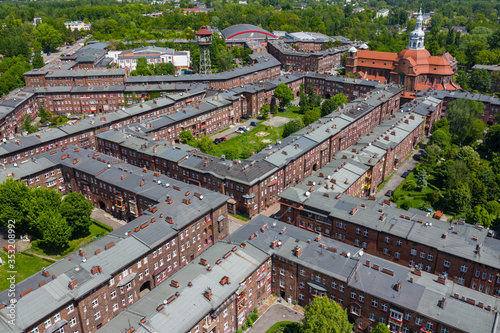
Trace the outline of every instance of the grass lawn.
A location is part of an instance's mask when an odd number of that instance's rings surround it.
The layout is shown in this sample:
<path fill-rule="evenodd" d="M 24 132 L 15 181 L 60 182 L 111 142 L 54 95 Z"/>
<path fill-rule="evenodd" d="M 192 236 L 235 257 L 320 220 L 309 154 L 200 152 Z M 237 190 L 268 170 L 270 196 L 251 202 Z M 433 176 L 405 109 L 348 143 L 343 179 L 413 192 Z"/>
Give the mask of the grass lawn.
<path fill-rule="evenodd" d="M 436 210 L 431 204 L 428 200 L 429 194 L 435 190 L 429 186 L 420 191 L 418 189 L 409 191 L 404 189 L 406 183 L 412 180 L 416 182 L 416 177 L 412 171 L 407 177 L 395 191 L 393 196 L 391 197 L 391 201 L 395 202 L 400 209 L 404 202 L 410 207 L 404 207 L 403 209 L 412 207 L 413 208 L 426 210 L 429 208 L 433 208 L 433 210 Z M 434 180 L 434 176 L 430 175 L 428 179 L 430 185 Z"/>
<path fill-rule="evenodd" d="M 302 116 L 302 114 L 299 107 L 294 105 L 289 107 L 288 107 L 285 112 L 278 112 L 271 116 L 279 116 L 292 119 L 294 118 L 298 118 Z"/>
<path fill-rule="evenodd" d="M 229 213 L 228 214 L 233 217 L 241 220 L 245 222 L 247 222 L 251 220 L 243 216 L 236 214 L 237 215 Z"/>
<path fill-rule="evenodd" d="M 85 245 L 90 243 L 96 239 L 101 237 L 109 232 L 109 231 L 95 223 L 90 226 L 90 234 L 82 238 L 74 239 L 69 241 L 67 247 L 58 253 L 55 253 L 53 249 L 44 246 L 43 242 L 36 241 L 36 240 L 32 242 L 32 246 L 30 251 L 37 254 L 49 256 L 55 259 L 60 259 L 70 253 Z"/>
<path fill-rule="evenodd" d="M 291 321 L 282 321 L 276 323 L 267 330 L 266 333 L 284 332 L 285 333 L 294 333 L 299 332 L 300 328 L 301 325 L 299 323 Z"/>
<path fill-rule="evenodd" d="M 260 124 L 254 127 L 248 132 L 240 134 L 217 145 L 216 156 L 221 156 L 225 148 L 228 148 L 235 145 L 241 148 L 246 147 L 250 147 L 253 151 L 257 152 L 266 146 L 264 145 L 275 143 L 277 139 L 282 139 L 282 128 L 281 130 L 281 134 L 279 129 L 271 126 L 267 126 Z M 258 132 L 262 132 L 269 133 L 265 136 L 257 136 Z M 264 143 L 261 141 L 266 139 L 271 141 L 268 143 Z"/>
<path fill-rule="evenodd" d="M 16 284 L 39 271 L 44 267 L 46 267 L 53 263 L 53 261 L 37 257 L 33 255 L 27 254 L 22 252 L 16 253 L 15 257 L 15 265 L 14 269 L 8 267 L 7 260 L 7 253 L 3 251 L 0 251 L 0 255 L 4 263 L 0 268 L 0 292 L 8 288 L 10 284 L 6 277 L 11 276 L 6 272 L 11 271 L 16 271 Z"/>

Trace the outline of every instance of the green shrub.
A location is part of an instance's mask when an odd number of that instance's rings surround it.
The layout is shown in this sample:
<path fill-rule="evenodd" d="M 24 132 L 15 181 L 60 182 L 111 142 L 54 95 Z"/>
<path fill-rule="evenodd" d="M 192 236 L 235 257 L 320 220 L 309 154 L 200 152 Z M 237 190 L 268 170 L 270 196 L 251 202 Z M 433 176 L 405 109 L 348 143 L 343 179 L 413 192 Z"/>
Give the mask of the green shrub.
<path fill-rule="evenodd" d="M 242 331 L 246 331 L 248 327 L 246 323 L 245 322 L 242 326 Z"/>
<path fill-rule="evenodd" d="M 114 231 L 113 230 L 113 228 L 107 225 L 96 220 L 93 220 L 93 223 L 98 226 L 110 232 Z"/>
<path fill-rule="evenodd" d="M 246 324 L 250 327 L 253 327 L 253 321 L 249 316 L 246 320 Z"/>
<path fill-rule="evenodd" d="M 235 332 L 238 333 L 242 333 L 243 332 L 242 329 L 239 329 Z"/>

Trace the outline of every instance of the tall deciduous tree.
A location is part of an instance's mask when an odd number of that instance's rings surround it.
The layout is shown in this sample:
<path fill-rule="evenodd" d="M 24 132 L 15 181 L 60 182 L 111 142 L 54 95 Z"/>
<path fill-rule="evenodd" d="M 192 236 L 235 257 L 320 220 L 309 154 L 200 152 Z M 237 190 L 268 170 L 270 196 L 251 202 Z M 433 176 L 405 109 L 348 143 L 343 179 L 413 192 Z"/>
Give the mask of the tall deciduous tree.
<path fill-rule="evenodd" d="M 82 193 L 72 192 L 65 196 L 62 202 L 59 210 L 61 214 L 66 220 L 68 225 L 71 229 L 73 238 L 89 235 L 89 229 L 92 223 L 90 216 L 93 209 L 93 205 L 90 201 L 86 200 Z"/>
<path fill-rule="evenodd" d="M 280 100 L 280 107 L 284 107 L 293 100 L 294 96 L 292 91 L 286 84 L 282 83 L 280 83 L 276 88 L 274 92 L 274 96 L 278 99 Z"/>
<path fill-rule="evenodd" d="M 44 66 L 45 66 L 45 64 L 42 56 L 37 52 L 33 57 L 32 62 L 32 64 L 33 68 L 38 69 Z"/>
<path fill-rule="evenodd" d="M 470 81 L 471 88 L 480 92 L 487 92 L 490 90 L 491 86 L 491 78 L 487 70 L 482 68 L 478 69 L 476 69 L 472 74 Z"/>
<path fill-rule="evenodd" d="M 38 25 L 34 33 L 36 40 L 41 44 L 44 51 L 47 52 L 51 52 L 56 50 L 58 46 L 62 43 L 62 34 L 51 25 L 46 23 L 41 23 L 43 24 Z"/>
<path fill-rule="evenodd" d="M 328 297 L 324 296 L 322 297 L 315 297 L 309 306 L 306 305 L 303 322 L 303 333 L 349 333 L 352 331 L 353 325 L 348 322 L 347 310 L 342 309 L 340 305 L 328 299 Z"/>
<path fill-rule="evenodd" d="M 459 183 L 455 188 L 451 190 L 449 195 L 450 205 L 453 210 L 460 213 L 466 212 L 470 207 L 471 197 L 471 193 L 469 187 L 466 183 Z"/>
<path fill-rule="evenodd" d="M 477 128 L 476 120 L 481 121 L 478 117 L 483 111 L 483 103 L 471 100 L 458 99 L 449 104 L 448 114 L 448 118 L 450 125 L 450 133 L 454 142 L 455 142 L 460 146 L 473 142 L 482 137 L 482 131 L 485 127 Z"/>
<path fill-rule="evenodd" d="M 30 189 L 22 182 L 13 180 L 13 178 L 9 177 L 0 184 L 0 225 L 5 226 L 9 225 L 9 220 L 15 221 L 15 228 L 18 233 L 27 232 L 28 222 L 24 215 L 24 208 L 23 201 L 28 196 Z"/>
<path fill-rule="evenodd" d="M 48 246 L 52 247 L 56 251 L 66 246 L 71 235 L 71 230 L 66 221 L 61 215 L 60 213 L 56 212 L 44 211 L 46 212 L 41 212 L 37 219 L 37 224 L 42 226 L 41 232 L 42 232 L 44 243 Z"/>
<path fill-rule="evenodd" d="M 425 170 L 426 169 L 421 169 L 417 174 L 416 176 L 417 180 L 417 184 L 418 188 L 422 191 L 425 187 L 427 187 L 428 180 L 427 173 Z"/>

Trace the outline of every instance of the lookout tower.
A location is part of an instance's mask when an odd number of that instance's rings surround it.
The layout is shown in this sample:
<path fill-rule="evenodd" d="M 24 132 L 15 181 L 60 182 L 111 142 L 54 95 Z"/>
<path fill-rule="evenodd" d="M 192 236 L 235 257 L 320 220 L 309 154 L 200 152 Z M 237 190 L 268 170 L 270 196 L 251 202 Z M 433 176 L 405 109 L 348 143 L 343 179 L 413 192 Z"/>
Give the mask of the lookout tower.
<path fill-rule="evenodd" d="M 211 68 L 210 53 L 209 48 L 211 44 L 212 38 L 212 32 L 207 29 L 206 30 L 206 26 L 202 26 L 200 30 L 196 32 L 196 41 L 199 46 L 200 54 L 200 74 L 211 74 Z"/>

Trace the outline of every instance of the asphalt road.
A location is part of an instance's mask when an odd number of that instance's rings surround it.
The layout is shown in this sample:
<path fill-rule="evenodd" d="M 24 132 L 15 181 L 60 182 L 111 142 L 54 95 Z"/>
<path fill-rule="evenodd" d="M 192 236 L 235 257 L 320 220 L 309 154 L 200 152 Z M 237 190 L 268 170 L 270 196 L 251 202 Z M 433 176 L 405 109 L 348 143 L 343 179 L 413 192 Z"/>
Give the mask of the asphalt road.
<path fill-rule="evenodd" d="M 82 38 L 76 42 L 72 45 L 66 46 L 61 46 L 58 50 L 57 52 L 52 52 L 49 57 L 45 52 L 43 55 L 44 62 L 47 64 L 52 62 L 56 62 L 60 58 L 61 54 L 67 55 L 68 54 L 73 53 L 83 46 L 81 46 L 77 45 L 79 44 L 83 44 L 89 37 L 85 38 Z"/>

